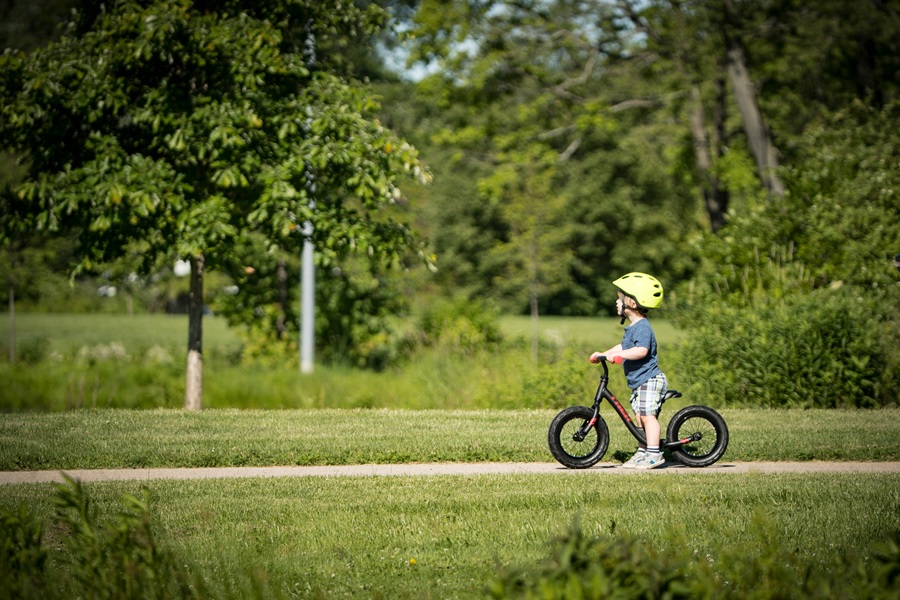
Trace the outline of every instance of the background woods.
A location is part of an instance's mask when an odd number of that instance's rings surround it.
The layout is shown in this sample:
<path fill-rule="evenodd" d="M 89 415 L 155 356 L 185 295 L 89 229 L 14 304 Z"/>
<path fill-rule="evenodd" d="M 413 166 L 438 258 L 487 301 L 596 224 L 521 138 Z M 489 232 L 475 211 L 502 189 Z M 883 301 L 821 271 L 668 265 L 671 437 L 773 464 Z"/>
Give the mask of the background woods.
<path fill-rule="evenodd" d="M 317 355 L 329 363 L 384 369 L 438 343 L 441 327 L 457 349 L 496 339 L 472 314 L 530 314 L 532 363 L 540 363 L 539 317 L 610 315 L 613 304 L 607 281 L 626 270 L 651 271 L 666 282 L 667 304 L 659 314 L 686 327 L 678 356 L 701 352 L 726 357 L 699 367 L 686 361 L 678 366 L 712 396 L 763 376 L 732 365 L 764 364 L 761 339 L 788 339 L 781 356 L 790 374 L 804 344 L 809 350 L 833 381 L 853 380 L 871 405 L 896 401 L 898 276 L 891 259 L 899 251 L 897 99 L 900 15 L 890 2 L 598 1 L 440 1 L 207 3 L 140 2 L 4 2 L 2 81 L 3 201 L 1 266 L 10 311 L 107 310 L 151 311 L 192 305 L 196 324 L 204 307 L 224 316 L 242 336 L 241 360 L 273 365 L 292 363 L 297 343 L 300 231 L 309 221 L 317 247 Z M 190 262 L 194 288 L 171 273 L 176 258 Z M 833 357 L 851 350 L 863 365 L 849 370 Z M 840 323 L 828 306 L 846 306 L 855 319 Z M 802 334 L 791 322 L 798 310 L 814 327 Z M 758 386 L 737 395 L 764 401 Z M 119 290 L 116 298 L 96 296 L 102 286 Z"/>

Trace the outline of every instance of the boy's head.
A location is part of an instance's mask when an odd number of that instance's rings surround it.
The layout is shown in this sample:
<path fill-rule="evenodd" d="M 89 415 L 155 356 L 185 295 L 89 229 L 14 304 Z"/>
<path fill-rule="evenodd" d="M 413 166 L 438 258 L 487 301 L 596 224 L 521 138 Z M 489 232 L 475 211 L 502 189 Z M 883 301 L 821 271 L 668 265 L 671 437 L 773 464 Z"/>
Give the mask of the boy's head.
<path fill-rule="evenodd" d="M 624 308 L 628 308 L 646 316 L 649 309 L 655 309 L 661 305 L 663 298 L 663 288 L 660 282 L 653 276 L 638 272 L 633 272 L 622 276 L 612 283 L 618 288 L 622 303 L 624 316 Z"/>

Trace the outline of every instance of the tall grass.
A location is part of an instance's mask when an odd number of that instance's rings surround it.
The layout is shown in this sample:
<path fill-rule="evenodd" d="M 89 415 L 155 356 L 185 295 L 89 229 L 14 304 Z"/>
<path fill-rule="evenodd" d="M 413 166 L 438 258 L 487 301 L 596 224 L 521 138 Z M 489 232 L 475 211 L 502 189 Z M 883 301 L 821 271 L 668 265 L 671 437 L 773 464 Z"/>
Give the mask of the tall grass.
<path fill-rule="evenodd" d="M 577 401 L 588 402 L 596 384 L 596 367 L 590 367 L 585 359 L 594 350 L 616 344 L 622 331 L 613 319 L 542 318 L 542 339 L 539 364 L 531 363 L 530 344 L 521 334 L 524 318 L 506 317 L 500 321 L 508 342 L 489 350 L 460 350 L 443 346 L 418 348 L 409 359 L 381 372 L 318 365 L 312 375 L 301 375 L 295 366 L 279 368 L 240 364 L 240 340 L 218 318 L 204 319 L 204 406 L 212 408 L 365 408 L 456 409 L 560 407 Z M 18 363 L 11 365 L 0 352 L 0 411 L 53 411 L 83 408 L 175 408 L 183 405 L 187 321 L 184 317 L 160 315 L 125 316 L 107 315 L 24 315 L 17 317 Z M 664 321 L 659 324 L 661 342 L 667 350 L 678 334 Z M 613 388 L 626 394 L 623 376 L 617 370 L 613 375 Z M 0 324 L 0 346 L 6 342 L 4 324 Z M 669 374 L 673 387 L 679 384 L 677 373 Z"/>

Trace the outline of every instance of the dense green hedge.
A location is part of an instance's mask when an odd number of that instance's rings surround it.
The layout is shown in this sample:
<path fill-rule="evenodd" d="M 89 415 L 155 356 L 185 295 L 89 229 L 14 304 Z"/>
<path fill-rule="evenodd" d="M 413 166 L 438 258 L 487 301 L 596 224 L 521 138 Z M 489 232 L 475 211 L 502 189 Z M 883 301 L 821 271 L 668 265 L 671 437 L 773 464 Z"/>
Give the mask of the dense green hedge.
<path fill-rule="evenodd" d="M 679 370 L 693 386 L 692 394 L 698 398 L 715 398 L 718 404 L 776 407 L 869 407 L 895 405 L 900 394 L 900 324 L 897 318 L 898 290 L 875 291 L 848 286 L 836 289 L 826 288 L 759 302 L 749 306 L 737 306 L 714 302 L 692 309 L 690 335 L 681 342 L 676 356 Z"/>

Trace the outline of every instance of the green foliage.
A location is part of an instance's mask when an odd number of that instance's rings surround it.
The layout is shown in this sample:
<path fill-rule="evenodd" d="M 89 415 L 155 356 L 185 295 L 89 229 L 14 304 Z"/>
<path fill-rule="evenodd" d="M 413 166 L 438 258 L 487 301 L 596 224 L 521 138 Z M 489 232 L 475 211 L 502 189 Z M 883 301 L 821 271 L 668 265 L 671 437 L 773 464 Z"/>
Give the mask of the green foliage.
<path fill-rule="evenodd" d="M 0 510 L 0 543 L 4 557 L 0 563 L 0 578 L 9 597 L 22 598 L 56 598 L 75 597 L 136 599 L 141 598 L 201 597 L 200 590 L 189 571 L 158 545 L 150 522 L 149 493 L 145 488 L 141 498 L 129 495 L 122 497 L 123 508 L 112 522 L 99 524 L 82 484 L 66 475 L 65 483 L 56 485 L 54 501 L 60 528 L 52 534 L 59 535 L 65 552 L 51 551 L 60 561 L 51 567 L 48 560 L 53 541 L 45 542 L 41 525 L 24 506 L 16 513 Z"/>
<path fill-rule="evenodd" d="M 302 57 L 303 34 L 294 40 L 293 22 L 315 23 L 307 35 L 327 39 L 330 33 L 360 26 L 369 19 L 363 11 L 341 12 L 321 3 L 287 3 L 264 8 L 249 4 L 241 16 L 210 12 L 182 3 L 161 1 L 145 6 L 123 1 L 102 9 L 93 18 L 81 13 L 84 30 L 25 56 L 10 54 L 3 57 L 3 141 L 30 161 L 29 179 L 19 187 L 19 195 L 33 203 L 42 229 L 77 228 L 85 265 L 117 257 L 129 240 L 144 240 L 148 245 L 145 256 L 208 254 L 211 265 L 224 262 L 236 237 L 253 228 L 287 244 L 295 226 L 311 219 L 322 245 L 359 247 L 393 255 L 411 243 L 411 234 L 400 224 L 371 215 L 397 199 L 396 177 L 405 172 L 424 177 L 413 150 L 370 117 L 377 105 L 365 93 L 324 72 L 314 73 Z M 316 212 L 311 211 L 312 170 L 315 174 Z"/>
<path fill-rule="evenodd" d="M 789 295 L 780 300 L 759 298 L 752 307 L 736 307 L 717 302 L 690 310 L 691 335 L 678 346 L 677 371 L 691 384 L 692 394 L 702 402 L 775 407 L 865 407 L 893 405 L 900 390 L 900 380 L 897 376 L 897 332 L 900 325 L 887 309 L 897 305 L 898 299 L 881 293 L 864 293 L 857 288 L 818 289 L 806 294 Z"/>
<path fill-rule="evenodd" d="M 804 168 L 786 169 L 785 180 L 790 194 L 781 202 L 750 207 L 732 214 L 730 222 L 718 235 L 707 236 L 697 247 L 702 263 L 692 283 L 677 290 L 682 323 L 692 334 L 681 348 L 680 368 L 702 397 L 721 402 L 787 406 L 880 406 L 894 404 L 900 391 L 897 309 L 900 291 L 892 261 L 900 235 L 900 206 L 893 197 L 900 182 L 894 165 L 898 156 L 898 106 L 892 103 L 879 112 L 857 104 L 825 126 L 812 128 L 803 141 Z"/>
<path fill-rule="evenodd" d="M 399 335 L 391 328 L 395 317 L 405 311 L 406 303 L 389 271 L 375 261 L 346 253 L 339 257 L 317 252 L 315 277 L 316 359 L 323 364 L 382 369 L 399 358 Z M 212 305 L 214 311 L 225 318 L 242 339 L 241 359 L 248 364 L 281 367 L 297 364 L 300 314 L 300 294 L 301 278 L 300 257 L 269 250 L 259 243 L 245 245 L 240 251 L 246 262 L 245 268 L 236 270 L 234 293 L 220 295 Z"/>
<path fill-rule="evenodd" d="M 42 596 L 45 586 L 45 576 L 48 551 L 42 544 L 43 538 L 43 529 L 23 503 L 17 513 L 0 509 L 0 586 L 9 598 L 37 598 Z"/>
<path fill-rule="evenodd" d="M 52 235 L 71 232 L 79 240 L 74 261 L 81 270 L 115 262 L 138 247 L 144 273 L 161 259 L 202 258 L 206 268 L 232 271 L 249 259 L 236 253 L 250 235 L 269 251 L 295 253 L 307 239 L 296 230 L 309 223 L 317 250 L 327 261 L 357 251 L 368 260 L 394 266 L 411 255 L 427 261 L 421 241 L 391 208 L 403 197 L 397 183 L 406 177 L 425 183 L 430 177 L 419 161 L 416 150 L 377 121 L 378 103 L 365 85 L 335 76 L 341 48 L 365 39 L 386 23 L 386 12 L 376 5 L 364 7 L 342 2 L 228 2 L 213 9 L 205 2 L 124 0 L 83 6 L 71 15 L 61 39 L 27 53 L 9 52 L 0 58 L 0 146 L 16 152 L 28 171 L 15 188 L 15 199 L 25 206 L 0 224 L 0 234 L 31 228 Z M 372 343 L 349 326 L 339 332 L 345 345 Z M 361 361 L 383 362 L 378 349 L 363 348 Z M 344 315 L 324 313 L 332 323 Z M 257 327 L 253 330 L 268 336 L 271 330 Z M 355 317 L 352 327 L 368 327 Z"/>
<path fill-rule="evenodd" d="M 492 11 L 480 3 L 464 2 L 450 12 L 440 2 L 422 2 L 417 13 L 413 52 L 435 57 L 447 70 L 419 83 L 417 95 L 424 106 L 415 110 L 430 137 L 426 143 L 430 157 L 452 157 L 449 164 L 435 165 L 437 187 L 442 177 L 459 183 L 432 191 L 439 198 L 433 240 L 441 262 L 446 254 L 452 274 L 438 272 L 437 279 L 474 297 L 490 297 L 511 314 L 536 310 L 541 314 L 584 315 L 612 312 L 611 303 L 603 298 L 603 282 L 611 273 L 638 269 L 672 273 L 672 278 L 684 278 L 692 268 L 682 257 L 687 241 L 701 229 L 697 204 L 686 185 L 670 177 L 668 118 L 648 119 L 645 111 L 620 109 L 624 98 L 655 98 L 660 86 L 616 65 L 613 55 L 627 45 L 628 34 L 608 21 L 612 8 L 600 2 L 546 6 L 501 2 Z M 472 52 L 456 52 L 449 40 L 468 35 Z M 445 107 L 443 123 L 429 116 L 435 104 Z M 638 107 L 656 106 L 656 100 L 636 101 Z"/>
<path fill-rule="evenodd" d="M 651 598 L 664 598 L 679 599 L 696 598 L 696 585 L 686 571 L 687 563 L 676 556 L 670 556 L 657 550 L 654 546 L 629 535 L 615 533 L 615 522 L 610 534 L 597 538 L 588 536 L 576 521 L 565 535 L 553 542 L 546 564 L 523 572 L 501 572 L 487 587 L 492 598 L 540 598 L 546 600 L 579 600 L 593 598 L 614 598 L 624 600 L 637 600 Z"/>
<path fill-rule="evenodd" d="M 811 128 L 801 141 L 805 159 L 800 167 L 789 169 L 786 174 L 792 200 L 789 204 L 798 260 L 805 264 L 817 285 L 826 285 L 836 281 L 868 287 L 884 287 L 897 284 L 896 269 L 892 268 L 891 260 L 900 250 L 900 171 L 896 167 L 900 159 L 900 100 L 876 110 L 857 103 L 836 114 L 824 124 Z"/>
<path fill-rule="evenodd" d="M 419 316 L 415 331 L 411 335 L 411 342 L 416 346 L 440 348 L 451 352 L 470 356 L 481 350 L 489 350 L 497 347 L 502 340 L 502 335 L 498 323 L 498 314 L 495 307 L 484 301 L 468 301 L 462 298 L 455 298 L 433 304 Z"/>
<path fill-rule="evenodd" d="M 75 593 L 93 597 L 130 598 L 165 596 L 164 592 L 169 586 L 181 584 L 183 592 L 189 590 L 187 584 L 166 555 L 158 546 L 150 526 L 149 491 L 145 489 L 142 498 L 127 495 L 123 499 L 123 508 L 115 521 L 105 526 L 97 523 L 88 498 L 80 482 L 65 475 L 66 483 L 57 485 L 57 494 L 54 500 L 58 515 L 67 531 L 64 542 L 71 553 L 69 564 Z"/>
<path fill-rule="evenodd" d="M 46 541 L 39 520 L 23 506 L 18 513 L 0 509 L 0 545 L 3 560 L 0 564 L 0 583 L 4 584 L 4 597 L 28 599 L 33 598 L 69 598 L 142 599 L 278 597 L 258 571 L 237 571 L 219 579 L 197 568 L 191 562 L 161 547 L 151 518 L 149 489 L 143 488 L 140 498 L 127 493 L 121 498 L 122 507 L 111 520 L 101 522 L 82 483 L 64 474 L 64 483 L 57 484 L 54 499 L 58 524 Z M 53 564 L 47 560 L 52 554 L 56 560 Z"/>
<path fill-rule="evenodd" d="M 568 599 L 613 598 L 619 599 L 680 598 L 712 599 L 725 597 L 740 600 L 801 597 L 824 600 L 837 597 L 896 598 L 900 590 L 897 577 L 898 559 L 897 533 L 874 546 L 874 561 L 866 564 L 858 555 L 835 557 L 833 565 L 808 566 L 780 544 L 774 522 L 758 509 L 747 529 L 753 539 L 747 544 L 724 546 L 719 554 L 689 557 L 685 552 L 667 552 L 657 540 L 648 540 L 618 532 L 614 521 L 609 533 L 594 537 L 587 535 L 576 520 L 565 535 L 553 542 L 545 563 L 516 570 L 502 569 L 486 587 L 490 597 L 500 599 Z M 677 548 L 681 545 L 675 540 L 670 542 Z M 728 534 L 724 530 L 717 533 L 721 537 Z"/>

